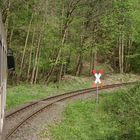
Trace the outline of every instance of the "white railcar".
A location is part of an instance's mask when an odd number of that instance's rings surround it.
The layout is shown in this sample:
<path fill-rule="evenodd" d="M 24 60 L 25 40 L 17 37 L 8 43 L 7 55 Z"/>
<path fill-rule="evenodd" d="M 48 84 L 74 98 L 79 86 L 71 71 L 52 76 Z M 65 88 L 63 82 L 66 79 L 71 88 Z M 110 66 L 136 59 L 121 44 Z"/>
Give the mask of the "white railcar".
<path fill-rule="evenodd" d="M 6 94 L 7 78 L 7 67 L 10 70 L 14 70 L 15 68 L 15 64 L 12 50 L 10 49 L 9 48 L 7 52 L 7 49 L 6 36 L 4 28 L 2 21 L 2 17 L 0 12 L 0 140 L 2 136 L 2 132 L 4 123 L 4 116 L 6 105 Z"/>
<path fill-rule="evenodd" d="M 2 21 L 2 17 L 0 13 L 0 136 L 2 133 L 4 119 L 4 115 L 6 103 L 6 93 L 7 77 L 7 51 L 6 36 L 4 30 L 3 24 Z"/>

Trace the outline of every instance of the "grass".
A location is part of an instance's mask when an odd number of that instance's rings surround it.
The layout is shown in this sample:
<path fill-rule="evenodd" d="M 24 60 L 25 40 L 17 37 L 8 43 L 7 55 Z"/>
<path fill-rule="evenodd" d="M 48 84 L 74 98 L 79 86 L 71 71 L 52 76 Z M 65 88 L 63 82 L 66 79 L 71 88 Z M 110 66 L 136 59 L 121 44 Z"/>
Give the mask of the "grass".
<path fill-rule="evenodd" d="M 69 76 L 65 76 L 65 77 L 61 83 L 60 82 L 59 89 L 57 84 L 51 83 L 48 86 L 44 85 L 36 85 L 22 84 L 15 86 L 10 86 L 8 87 L 7 100 L 7 107 L 8 111 L 10 109 L 26 103 L 32 101 L 47 97 L 48 96 L 62 93 L 70 91 L 72 91 L 85 88 L 92 87 L 93 77 L 89 78 L 81 77 L 76 77 L 68 75 Z M 109 83 L 113 83 L 115 81 L 122 82 L 118 79 L 122 77 L 127 77 L 129 76 L 123 75 L 113 75 L 113 78 L 107 78 L 106 81 L 110 81 Z M 140 76 L 135 76 L 131 75 L 126 79 L 134 79 Z M 105 82 L 107 83 L 109 82 Z"/>
<path fill-rule="evenodd" d="M 95 100 L 87 101 L 83 101 L 77 102 L 73 104 L 68 105 L 63 115 L 64 115 L 63 121 L 49 128 L 49 131 L 45 130 L 40 133 L 41 137 L 48 137 L 52 140 L 139 140 L 140 136 L 140 99 L 139 101 L 140 95 L 140 86 L 136 86 L 131 89 L 123 90 L 113 92 L 111 92 L 115 94 L 108 94 L 100 95 L 100 100 L 99 104 L 95 104 Z"/>
<path fill-rule="evenodd" d="M 90 81 L 86 81 L 82 79 L 84 78 L 75 78 L 74 80 L 66 81 L 68 82 L 62 81 L 58 89 L 58 85 L 56 84 L 52 84 L 52 83 L 47 86 L 45 85 L 31 85 L 23 84 L 16 86 L 12 87 L 8 87 L 7 98 L 7 109 L 10 109 L 26 103 L 32 101 L 40 99 L 47 97 L 51 95 L 54 95 L 70 91 L 72 91 L 84 88 L 91 87 L 91 85 Z"/>

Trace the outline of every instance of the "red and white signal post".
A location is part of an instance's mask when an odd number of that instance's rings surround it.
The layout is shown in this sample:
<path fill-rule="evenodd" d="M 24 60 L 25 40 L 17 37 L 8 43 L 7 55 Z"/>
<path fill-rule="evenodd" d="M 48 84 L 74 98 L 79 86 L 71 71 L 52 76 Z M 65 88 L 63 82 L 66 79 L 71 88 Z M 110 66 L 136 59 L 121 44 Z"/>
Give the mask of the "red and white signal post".
<path fill-rule="evenodd" d="M 99 102 L 99 86 L 101 85 L 102 88 L 103 84 L 100 78 L 101 78 L 101 77 L 104 73 L 104 71 L 103 70 L 99 70 L 98 74 L 95 69 L 94 71 L 93 69 L 92 74 L 94 74 L 95 78 L 95 80 L 93 86 L 94 87 L 96 87 L 97 91 L 96 89 L 96 94 L 97 102 Z"/>

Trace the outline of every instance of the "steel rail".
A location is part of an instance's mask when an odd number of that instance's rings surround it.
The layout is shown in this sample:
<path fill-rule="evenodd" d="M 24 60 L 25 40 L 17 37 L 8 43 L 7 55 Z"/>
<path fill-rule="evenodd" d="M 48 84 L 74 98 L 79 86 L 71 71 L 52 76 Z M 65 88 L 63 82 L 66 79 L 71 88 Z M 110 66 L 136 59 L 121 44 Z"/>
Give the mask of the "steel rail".
<path fill-rule="evenodd" d="M 92 90 L 93 91 L 97 89 L 95 88 L 88 88 L 86 89 L 82 89 L 78 90 L 65 93 L 56 95 L 54 96 L 47 97 L 47 98 L 35 101 L 23 107 L 16 110 L 11 113 L 7 114 L 5 117 L 6 119 L 16 114 L 17 113 L 18 113 L 26 109 L 28 109 L 28 108 L 38 104 L 39 102 L 44 101 L 48 101 L 52 99 L 53 99 L 66 95 L 68 95 L 80 92 L 87 90 Z M 114 86 L 118 86 L 130 84 L 135 84 L 138 82 L 128 82 L 130 83 L 125 83 L 113 84 Z M 110 85 L 105 85 L 107 86 L 103 86 L 103 88 L 107 87 L 108 86 L 112 86 Z"/>
<path fill-rule="evenodd" d="M 66 93 L 50 97 L 47 98 L 40 101 L 44 101 L 54 98 L 55 98 L 57 99 L 49 103 L 43 107 L 40 108 L 36 111 L 35 111 L 28 116 L 24 118 L 21 122 L 12 129 L 11 129 L 10 133 L 7 134 L 5 138 L 5 140 L 8 140 L 12 134 L 14 134 L 20 127 L 34 116 L 40 112 L 41 112 L 54 104 L 58 102 L 63 101 L 70 98 L 81 95 L 87 93 L 89 93 L 93 91 L 97 91 L 96 90 L 95 88 L 87 88 L 89 89 L 76 90 L 78 91 Z M 100 86 L 99 90 L 100 90 L 112 88 L 119 87 L 123 86 L 130 85 L 138 83 L 139 82 L 128 82 L 130 83 L 125 83 L 117 84 L 107 85 L 101 88 Z M 61 97 L 62 96 L 62 98 L 58 99 L 57 98 L 57 97 Z M 64 97 L 63 96 L 67 95 L 68 96 Z M 37 103 L 40 102 L 39 100 Z"/>

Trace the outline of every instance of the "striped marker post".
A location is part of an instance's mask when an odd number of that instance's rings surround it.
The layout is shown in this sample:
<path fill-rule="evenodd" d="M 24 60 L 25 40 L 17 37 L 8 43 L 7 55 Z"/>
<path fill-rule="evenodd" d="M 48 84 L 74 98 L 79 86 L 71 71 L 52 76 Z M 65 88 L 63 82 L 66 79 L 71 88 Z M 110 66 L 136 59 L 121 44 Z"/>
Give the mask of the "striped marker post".
<path fill-rule="evenodd" d="M 101 76 L 105 73 L 104 72 L 103 70 L 99 70 L 99 73 L 96 72 L 96 70 L 93 70 L 92 73 L 95 77 L 95 81 L 94 82 L 93 87 L 96 87 L 96 100 L 98 104 L 99 100 L 99 86 L 100 84 L 102 88 L 103 85 L 102 84 L 101 78 L 100 80 Z"/>

